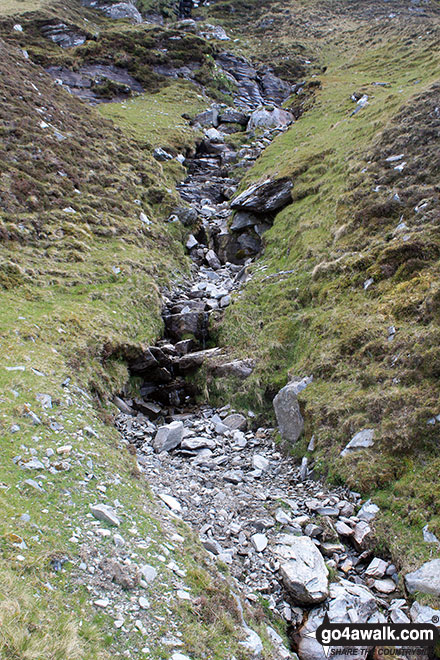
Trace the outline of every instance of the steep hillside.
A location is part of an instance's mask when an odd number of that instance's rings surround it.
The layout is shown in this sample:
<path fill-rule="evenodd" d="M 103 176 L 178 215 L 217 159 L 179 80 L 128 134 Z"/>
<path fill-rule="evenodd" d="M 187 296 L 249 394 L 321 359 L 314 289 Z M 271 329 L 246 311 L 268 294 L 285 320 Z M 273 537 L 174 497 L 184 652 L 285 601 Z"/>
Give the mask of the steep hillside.
<path fill-rule="evenodd" d="M 400 3 L 345 3 L 317 3 L 306 9 L 299 3 L 271 5 L 271 53 L 281 44 L 304 43 L 316 66 L 322 66 L 308 111 L 264 153 L 241 186 L 266 179 L 288 177 L 293 181 L 292 201 L 277 217 L 264 238 L 264 255 L 253 269 L 253 277 L 229 311 L 219 329 L 222 345 L 237 347 L 234 355 L 257 358 L 257 369 L 244 384 L 216 382 L 215 391 L 234 393 L 235 400 L 268 411 L 274 394 L 290 379 L 313 375 L 314 380 L 300 396 L 306 421 L 305 438 L 293 449 L 297 455 L 303 454 L 312 435 L 316 437 L 315 469 L 337 482 L 376 496 L 383 507 L 383 537 L 401 563 L 430 554 L 430 547 L 423 542 L 422 526 L 440 532 L 438 485 L 438 432 L 435 417 L 438 413 L 438 295 L 439 95 L 440 55 L 438 46 L 439 18 L 437 3 L 408 7 Z M 344 458 L 338 456 L 352 436 L 363 428 L 375 428 L 375 446 Z M 294 97 L 286 105 L 298 106 Z M 258 31 L 248 41 L 254 44 Z"/>
<path fill-rule="evenodd" d="M 440 5 L 435 0 L 212 0 L 193 8 L 193 20 L 178 20 L 178 3 L 169 1 L 5 0 L 0 7 L 0 428 L 0 658 L 7 660 L 106 660 L 110 658 L 188 660 L 324 660 L 322 648 L 306 636 L 342 598 L 349 620 L 358 612 L 357 588 L 369 603 L 368 621 L 419 620 L 419 607 L 438 617 L 440 587 L 411 588 L 406 574 L 431 559 L 438 573 L 440 528 L 439 383 Z M 273 396 L 290 380 L 302 381 L 298 399 L 305 426 L 297 442 L 289 444 L 274 428 Z M 247 207 L 242 193 L 269 180 L 264 191 L 275 189 L 275 205 Z M 369 440 L 363 448 L 341 455 L 349 440 L 365 429 Z M 299 580 L 289 578 L 300 543 L 306 555 Z M 308 591 L 308 565 L 321 587 Z"/>

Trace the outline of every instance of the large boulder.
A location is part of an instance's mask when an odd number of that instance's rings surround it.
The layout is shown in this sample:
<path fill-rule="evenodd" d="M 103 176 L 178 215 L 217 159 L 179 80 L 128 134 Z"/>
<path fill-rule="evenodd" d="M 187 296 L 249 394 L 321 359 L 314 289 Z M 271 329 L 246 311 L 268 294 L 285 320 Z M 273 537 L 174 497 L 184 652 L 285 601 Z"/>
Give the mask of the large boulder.
<path fill-rule="evenodd" d="M 231 231 L 241 231 L 250 227 L 252 227 L 259 223 L 260 221 L 259 217 L 252 213 L 244 211 L 238 211 L 234 216 L 230 227 Z"/>
<path fill-rule="evenodd" d="M 247 189 L 236 197 L 231 203 L 231 208 L 257 212 L 258 213 L 270 213 L 281 209 L 292 201 L 291 194 L 293 184 L 290 179 L 284 178 L 283 179 L 273 180 L 270 179 L 262 183 L 252 185 Z"/>
<path fill-rule="evenodd" d="M 328 596 L 328 571 L 321 553 L 311 539 L 307 536 L 284 535 L 282 537 L 282 544 L 276 547 L 275 552 L 280 558 L 288 560 L 281 563 L 280 570 L 283 582 L 288 592 L 297 603 L 308 605 L 323 602 Z"/>
<path fill-rule="evenodd" d="M 290 125 L 294 120 L 293 116 L 289 111 L 274 107 L 272 108 L 260 108 L 254 111 L 251 115 L 247 128 L 249 130 L 257 128 L 277 128 Z"/>
<path fill-rule="evenodd" d="M 124 19 L 129 19 L 136 23 L 142 23 L 143 21 L 142 16 L 138 10 L 135 5 L 130 2 L 122 2 L 114 4 L 102 8 L 105 13 L 113 20 Z"/>
<path fill-rule="evenodd" d="M 436 596 L 440 596 L 440 558 L 436 558 L 424 564 L 417 570 L 406 575 L 405 578 L 406 587 L 410 593 L 419 592 Z"/>
<path fill-rule="evenodd" d="M 290 84 L 278 77 L 270 70 L 266 70 L 260 77 L 260 83 L 264 91 L 265 98 L 277 104 L 281 105 L 284 100 L 291 94 L 292 88 Z"/>
<path fill-rule="evenodd" d="M 280 390 L 273 400 L 273 404 L 277 420 L 280 433 L 283 439 L 290 442 L 295 443 L 303 432 L 304 425 L 304 421 L 301 414 L 297 396 L 311 381 L 311 378 L 307 378 L 300 381 L 292 381 Z"/>
<path fill-rule="evenodd" d="M 352 583 L 342 578 L 340 582 L 331 584 L 329 599 L 325 605 L 314 609 L 310 612 L 306 623 L 301 629 L 297 637 L 298 653 L 302 660 L 325 660 L 326 656 L 323 648 L 317 640 L 308 636 L 316 631 L 323 621 L 325 614 L 328 614 L 331 623 L 350 623 L 354 622 L 365 623 L 385 622 L 385 618 L 380 614 L 375 597 L 366 587 Z M 349 660 L 363 660 L 368 652 L 368 648 L 357 648 Z M 342 660 L 347 655 L 331 655 L 338 660 Z"/>
<path fill-rule="evenodd" d="M 182 440 L 184 427 L 182 422 L 178 421 L 174 421 L 167 425 L 165 425 L 159 428 L 153 441 L 153 447 L 156 453 L 160 453 L 165 451 L 169 451 L 179 446 Z"/>

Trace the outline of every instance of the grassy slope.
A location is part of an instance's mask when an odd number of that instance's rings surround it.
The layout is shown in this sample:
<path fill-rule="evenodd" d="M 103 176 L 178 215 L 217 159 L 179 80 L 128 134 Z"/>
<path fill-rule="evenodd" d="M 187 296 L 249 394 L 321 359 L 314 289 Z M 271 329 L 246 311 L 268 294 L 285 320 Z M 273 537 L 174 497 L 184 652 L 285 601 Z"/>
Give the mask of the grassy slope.
<path fill-rule="evenodd" d="M 187 271 L 179 227 L 163 222 L 177 201 L 171 185 L 180 172 L 164 168 L 151 157 L 150 146 L 155 144 L 161 126 L 161 144 L 190 149 L 192 141 L 183 123 L 168 134 L 162 120 L 180 89 L 178 85 L 156 99 L 140 99 L 153 131 L 132 137 L 59 88 L 39 67 L 29 62 L 10 44 L 0 43 L 0 131 L 2 139 L 0 151 L 0 342 L 2 357 L 0 368 L 0 430 L 1 434 L 0 487 L 0 657 L 26 660 L 75 660 L 116 658 L 127 652 L 136 658 L 147 643 L 151 651 L 145 657 L 167 659 L 171 650 L 160 640 L 173 629 L 182 635 L 183 649 L 196 659 L 208 655 L 219 660 L 229 653 L 240 658 L 238 615 L 227 585 L 206 562 L 206 555 L 186 528 L 173 520 L 153 502 L 146 483 L 140 479 L 134 458 L 122 447 L 111 423 L 115 410 L 107 400 L 128 381 L 124 359 L 157 338 L 162 329 L 159 288 Z M 78 565 L 86 554 L 114 556 L 113 538 L 99 535 L 88 505 L 101 501 L 112 503 L 116 498 L 120 501 L 121 532 L 134 565 L 154 564 L 161 577 L 146 594 L 152 606 L 136 615 L 147 629 L 146 637 L 131 623 L 121 630 L 114 629 L 115 603 L 129 603 L 134 593 L 106 585 L 116 591 L 116 599 L 104 614 L 92 604 L 95 597 Z M 165 552 L 187 570 L 186 582 L 194 597 L 193 604 L 180 603 L 174 594 L 176 579 L 160 558 Z M 22 469 L 18 457 L 25 462 L 34 455 L 43 460 L 49 448 L 56 453 L 50 458 L 51 472 Z M 10 40 L 9 26 L 18 21 L 32 32 L 36 15 L 9 15 L 2 29 Z M 192 111 L 197 111 L 202 103 L 191 89 L 184 87 Z M 56 449 L 69 444 L 73 446 L 65 464 Z M 53 408 L 43 408 L 39 394 L 50 394 Z M 147 225 L 139 220 L 142 209 L 152 223 Z M 150 539 L 146 550 L 137 545 L 141 539 Z M 33 424 L 29 411 L 36 413 L 41 423 Z M 183 537 L 182 542 L 171 539 L 177 530 Z M 42 490 L 24 482 L 34 479 Z M 44 49 L 34 32 L 34 45 Z"/>
<path fill-rule="evenodd" d="M 292 128 L 269 147 L 241 185 L 270 176 L 291 176 L 294 182 L 293 203 L 278 215 L 272 228 L 265 236 L 265 253 L 254 270 L 254 277 L 228 311 L 219 331 L 222 344 L 236 347 L 236 354 L 258 358 L 258 368 L 244 384 L 215 382 L 212 391 L 233 393 L 238 403 L 267 410 L 276 391 L 290 378 L 314 374 L 315 382 L 300 395 L 306 420 L 306 436 L 296 451 L 302 455 L 312 432 L 318 438 L 318 467 L 332 479 L 374 495 L 383 508 L 380 536 L 404 569 L 436 551 L 422 540 L 422 527 L 426 524 L 440 534 L 438 428 L 426 423 L 438 411 L 438 260 L 440 245 L 438 234 L 438 121 L 439 87 L 431 87 L 440 76 L 440 52 L 438 46 L 438 13 L 425 20 L 403 14 L 395 19 L 383 18 L 379 28 L 370 26 L 379 3 L 363 3 L 364 15 L 357 15 L 350 3 L 322 3 L 289 3 L 290 18 L 285 5 L 272 4 L 269 14 L 277 17 L 266 47 L 271 52 L 291 46 L 291 53 L 304 52 L 317 72 L 322 64 L 328 68 L 317 75 L 321 83 L 312 107 Z M 356 431 L 370 427 L 376 428 L 375 448 L 344 460 L 338 458 L 339 452 Z M 368 93 L 369 105 L 353 117 L 352 92 Z M 384 158 L 405 152 L 406 168 L 399 174 Z M 429 203 L 419 215 L 413 208 L 425 197 Z M 397 331 L 394 341 L 388 341 L 388 328 L 394 325 Z M 407 231 L 393 233 L 400 221 L 407 223 Z M 374 284 L 364 291 L 363 283 L 372 276 Z M 386 88 L 371 84 L 377 81 L 388 81 Z M 291 275 L 275 275 L 282 270 L 294 270 Z M 391 199 L 397 191 L 402 201 Z"/>

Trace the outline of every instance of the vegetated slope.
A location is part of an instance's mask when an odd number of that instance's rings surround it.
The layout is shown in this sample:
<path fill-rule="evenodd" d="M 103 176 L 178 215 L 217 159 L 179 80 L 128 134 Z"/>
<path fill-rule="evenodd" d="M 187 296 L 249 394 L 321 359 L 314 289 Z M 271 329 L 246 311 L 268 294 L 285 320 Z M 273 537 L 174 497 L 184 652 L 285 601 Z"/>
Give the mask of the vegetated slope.
<path fill-rule="evenodd" d="M 236 353 L 258 359 L 256 372 L 243 384 L 220 381 L 212 384 L 212 392 L 233 392 L 236 401 L 268 410 L 275 392 L 290 378 L 314 375 L 314 381 L 300 396 L 306 421 L 304 440 L 294 450 L 302 455 L 312 434 L 317 438 L 316 469 L 367 494 L 374 491 L 383 508 L 383 536 L 400 565 L 429 555 L 432 547 L 423 542 L 422 526 L 440 532 L 438 435 L 439 393 L 438 236 L 440 96 L 439 12 L 437 4 L 430 3 L 415 11 L 400 3 L 291 3 L 271 5 L 272 16 L 279 6 L 277 29 L 283 45 L 310 38 L 309 51 L 319 58 L 314 64 L 324 66 L 311 109 L 268 148 L 241 186 L 270 177 L 291 177 L 294 183 L 291 204 L 277 215 L 272 229 L 265 234 L 265 251 L 249 284 L 227 312 L 219 333 L 224 346 L 236 346 Z M 375 446 L 342 459 L 338 455 L 353 435 L 363 428 L 375 428 Z M 368 104 L 361 108 L 350 98 L 368 95 Z M 337 12 L 323 26 L 321 18 L 336 8 Z M 276 47 L 277 37 L 273 31 L 271 53 Z"/>

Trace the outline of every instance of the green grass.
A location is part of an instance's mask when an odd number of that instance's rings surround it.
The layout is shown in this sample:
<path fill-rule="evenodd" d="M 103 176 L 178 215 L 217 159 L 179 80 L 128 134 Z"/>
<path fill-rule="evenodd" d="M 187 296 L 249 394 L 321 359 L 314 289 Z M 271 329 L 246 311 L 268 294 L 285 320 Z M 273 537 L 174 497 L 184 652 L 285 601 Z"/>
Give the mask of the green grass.
<path fill-rule="evenodd" d="M 193 116 L 205 109 L 209 101 L 190 81 L 176 81 L 155 94 L 145 94 L 121 103 L 112 103 L 101 105 L 99 109 L 103 116 L 112 120 L 126 131 L 131 133 L 143 144 L 150 146 L 161 146 L 165 148 L 169 148 L 174 152 L 183 152 L 194 147 L 197 134 L 190 126 L 187 120 L 182 118 L 183 114 Z"/>

